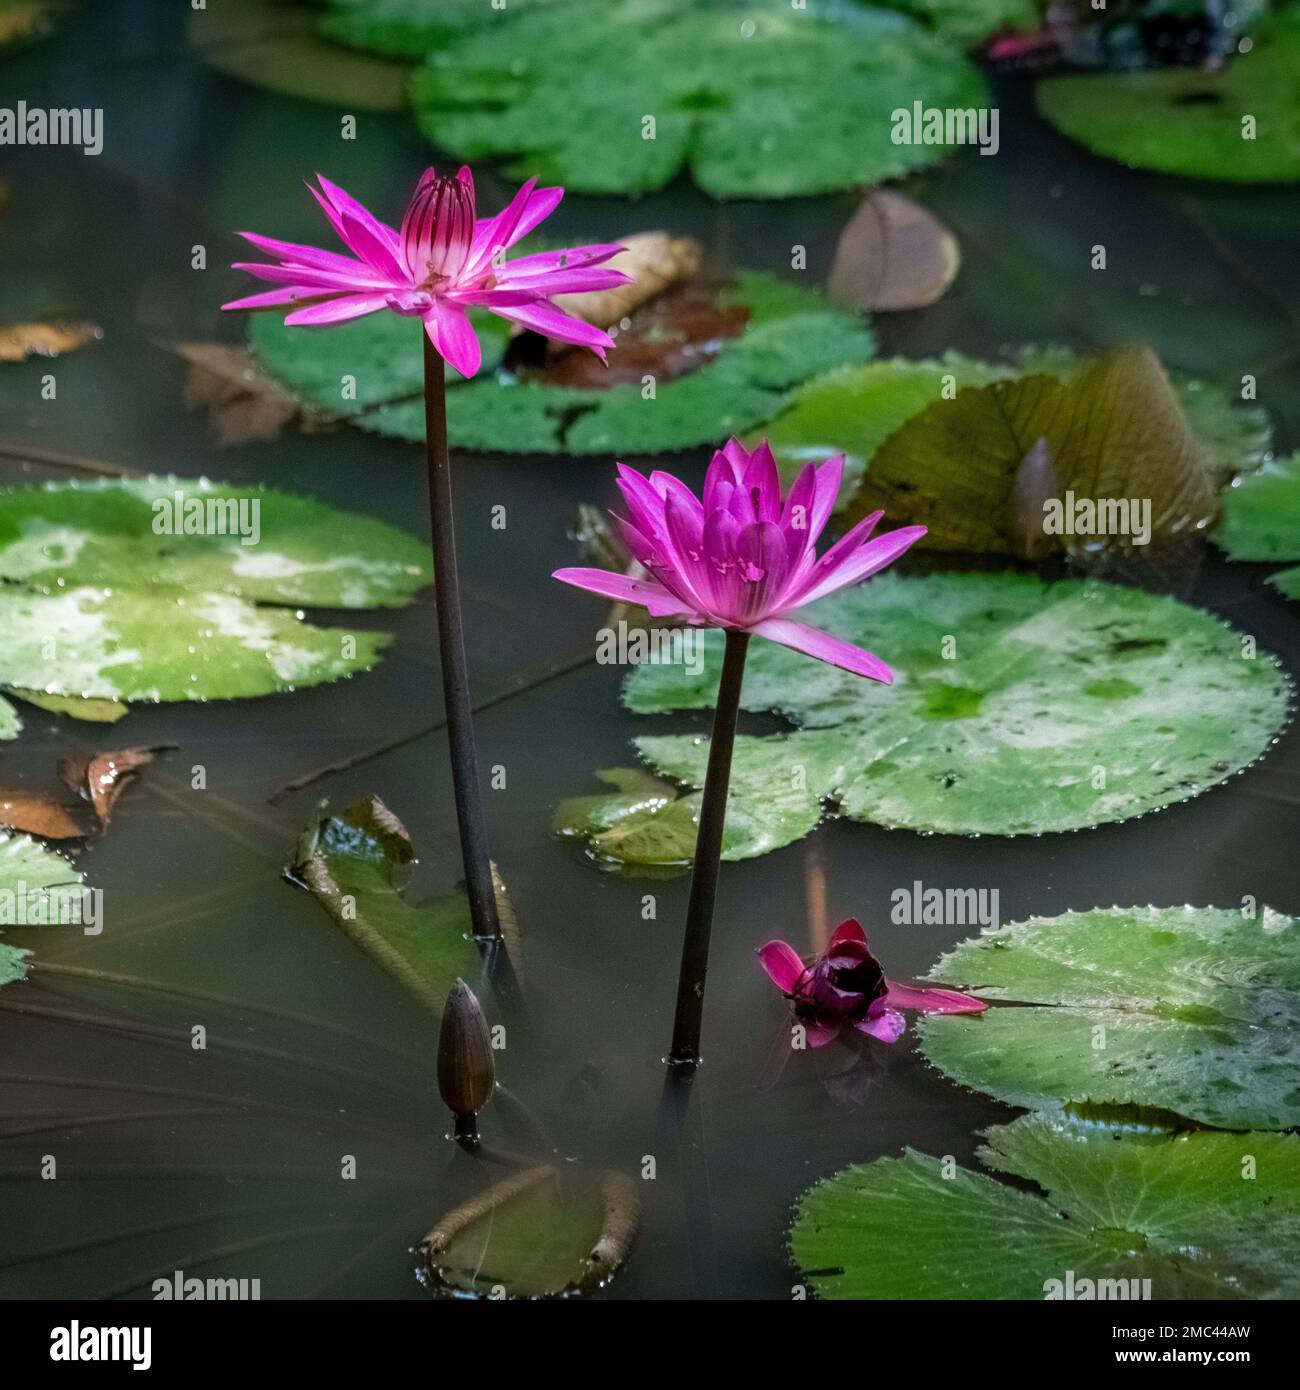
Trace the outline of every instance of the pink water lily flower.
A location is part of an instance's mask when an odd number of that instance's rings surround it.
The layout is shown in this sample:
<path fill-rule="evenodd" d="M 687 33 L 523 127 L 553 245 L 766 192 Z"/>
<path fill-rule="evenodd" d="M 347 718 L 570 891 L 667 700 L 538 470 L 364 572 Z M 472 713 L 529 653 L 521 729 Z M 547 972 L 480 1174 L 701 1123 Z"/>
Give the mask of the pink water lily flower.
<path fill-rule="evenodd" d="M 553 577 L 604 596 L 645 606 L 653 617 L 675 617 L 689 624 L 751 632 L 863 676 L 891 684 L 894 674 L 882 659 L 850 643 L 790 619 L 788 613 L 881 570 L 926 533 L 923 526 L 904 527 L 871 539 L 881 511 L 865 517 L 818 558 L 815 545 L 831 514 L 842 476 L 843 455 L 804 468 L 783 500 L 777 464 L 766 441 L 750 452 L 734 439 L 713 457 L 706 475 L 701 501 L 678 478 L 661 471 L 645 476 L 620 463 L 618 480 L 630 519 L 613 518 L 632 553 L 650 577 L 641 579 L 592 568 L 565 568 Z"/>
<path fill-rule="evenodd" d="M 905 1030 L 904 1008 L 926 1013 L 978 1013 L 988 1008 L 985 1002 L 966 994 L 945 988 L 903 986 L 887 980 L 882 967 L 868 948 L 865 932 L 857 920 L 849 919 L 837 926 L 824 952 L 807 965 L 789 943 L 773 940 L 759 949 L 758 956 L 767 975 L 793 1003 L 796 1018 L 805 1026 L 808 1047 L 819 1048 L 833 1041 L 846 1026 L 889 1043 L 895 1042 Z"/>
<path fill-rule="evenodd" d="M 624 248 L 616 244 L 597 244 L 506 259 L 502 254 L 539 225 L 563 199 L 563 188 L 536 188 L 534 179 L 525 184 L 506 208 L 494 217 L 477 219 L 473 175 L 463 166 L 454 177 L 440 176 L 430 167 L 422 176 L 398 230 L 381 222 L 344 190 L 318 174 L 319 188 L 310 189 L 351 256 L 244 232 L 239 234 L 276 260 L 272 263 L 238 263 L 235 267 L 280 287 L 226 304 L 225 310 L 259 309 L 301 303 L 284 321 L 289 326 L 329 325 L 384 310 L 422 319 L 433 347 L 463 377 L 473 377 L 481 363 L 480 345 L 465 310 L 476 305 L 555 340 L 589 347 L 602 358 L 613 340 L 603 331 L 573 317 L 548 301 L 551 295 L 605 290 L 626 282 L 629 276 L 602 265 Z"/>

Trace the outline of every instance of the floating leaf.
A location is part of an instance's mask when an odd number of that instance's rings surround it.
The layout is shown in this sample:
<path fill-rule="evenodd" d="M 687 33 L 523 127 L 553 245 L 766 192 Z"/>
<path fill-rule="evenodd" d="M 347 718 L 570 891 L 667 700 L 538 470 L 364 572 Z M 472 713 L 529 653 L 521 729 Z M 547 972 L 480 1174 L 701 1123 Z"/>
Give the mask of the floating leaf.
<path fill-rule="evenodd" d="M 67 860 L 24 835 L 0 835 L 0 931 L 16 925 L 58 925 L 69 921 L 73 908 L 81 907 L 77 895 L 84 881 L 82 876 Z M 0 942 L 0 986 L 25 979 L 28 968 L 24 962 L 33 953 Z"/>
<path fill-rule="evenodd" d="M 176 343 L 172 348 L 188 364 L 184 401 L 190 409 L 206 409 L 218 443 L 223 447 L 277 439 L 284 426 L 298 417 L 308 427 L 314 420 L 283 387 L 255 364 L 246 349 L 215 343 Z"/>
<path fill-rule="evenodd" d="M 96 723 L 115 723 L 129 712 L 129 707 L 120 701 L 103 699 L 89 699 L 47 694 L 37 691 L 17 688 L 9 690 L 9 694 L 36 707 L 52 713 L 61 714 L 82 721 Z M 0 738 L 7 736 L 0 731 Z M 0 720 L 4 715 L 0 709 Z"/>
<path fill-rule="evenodd" d="M 1150 907 L 1101 909 L 1015 923 L 961 944 L 936 964 L 934 978 L 968 982 L 979 996 L 1041 1006 L 990 1010 L 975 1029 L 961 1026 L 962 1020 L 927 1017 L 920 1023 L 920 1046 L 932 1063 L 957 1081 L 1012 1104 L 1033 1107 L 1054 1100 L 1160 1108 L 1202 1124 L 1235 1129 L 1280 1129 L 1300 1124 L 1300 931 L 1294 920 L 1267 909 L 1248 920 L 1237 910 Z"/>
<path fill-rule="evenodd" d="M 0 695 L 0 741 L 16 738 L 21 731 L 22 724 L 18 714 L 11 703 Z"/>
<path fill-rule="evenodd" d="M 1300 1281 L 1300 1137 L 1269 1134 L 1169 1133 L 1117 1122 L 1088 1120 L 1068 1113 L 1038 1113 L 990 1131 L 978 1157 L 991 1169 L 1036 1183 L 1044 1197 L 968 1169 L 946 1170 L 944 1162 L 915 1151 L 844 1169 L 808 1190 L 799 1200 L 790 1239 L 792 1257 L 819 1296 L 836 1299 L 1295 1298 Z M 1254 1178 L 1242 1181 L 1246 1156 L 1254 1158 Z"/>
<path fill-rule="evenodd" d="M 313 5 L 274 0 L 223 0 L 194 9 L 188 17 L 188 41 L 200 58 L 216 71 L 279 95 L 339 106 L 349 111 L 400 111 L 406 106 L 407 67 L 342 50 L 317 36 L 318 12 Z"/>
<path fill-rule="evenodd" d="M 905 15 L 853 3 L 796 12 L 786 5 L 768 4 L 751 11 L 672 0 L 635 0 L 621 5 L 531 8 L 505 25 L 483 25 L 431 53 L 413 81 L 412 98 L 420 128 L 438 146 L 470 158 L 503 157 L 509 172 L 585 193 L 629 193 L 662 188 L 688 166 L 699 186 L 716 197 L 797 197 L 872 183 L 931 164 L 949 152 L 944 146 L 893 142 L 891 112 L 917 103 L 940 108 L 980 107 L 987 99 L 983 81 L 961 54 Z"/>
<path fill-rule="evenodd" d="M 971 49 L 1001 30 L 1028 30 L 1036 28 L 1041 21 L 1042 0 L 884 0 L 888 7 L 902 10 L 927 22 L 944 38 Z"/>
<path fill-rule="evenodd" d="M 953 234 L 918 202 L 890 190 L 877 189 L 869 191 L 839 237 L 828 277 L 828 289 L 832 297 L 865 309 L 891 311 L 925 307 L 939 300 L 958 275 L 960 250 Z"/>
<path fill-rule="evenodd" d="M 1300 179 L 1300 9 L 1290 5 L 1274 12 L 1256 25 L 1249 51 L 1231 56 L 1222 68 L 1175 66 L 1140 72 L 1056 76 L 1039 82 L 1034 93 L 1039 113 L 1067 135 L 1099 153 L 1134 167 L 1187 177 L 1249 183 L 1288 182 Z"/>
<path fill-rule="evenodd" d="M 1030 575 L 1006 574 L 885 575 L 808 607 L 809 623 L 880 652 L 895 670 L 892 688 L 864 680 L 764 641 L 751 645 L 742 695 L 744 709 L 778 711 L 803 727 L 788 735 L 738 738 L 729 817 L 768 818 L 769 848 L 797 839 L 817 825 L 825 798 L 848 818 L 926 832 L 1020 834 L 1067 830 L 1127 819 L 1205 791 L 1261 757 L 1287 720 L 1290 683 L 1276 661 L 1266 653 L 1245 660 L 1240 635 L 1215 617 L 1170 598 L 1104 584 L 1073 581 L 1046 584 Z M 705 633 L 703 674 L 667 664 L 641 665 L 628 679 L 624 701 L 639 714 L 710 706 L 716 694 L 721 662 L 720 633 Z M 709 746 L 703 737 L 643 736 L 636 745 L 653 768 L 691 786 L 701 786 Z M 745 857 L 734 839 L 728 857 Z"/>
<path fill-rule="evenodd" d="M 436 1287 L 451 1294 L 529 1299 L 580 1296 L 604 1287 L 626 1258 L 639 1223 L 640 1201 L 634 1181 L 616 1170 L 606 1170 L 594 1186 L 561 1182 L 558 1168 L 542 1165 L 495 1184 L 442 1218 L 420 1245 Z"/>
<path fill-rule="evenodd" d="M 505 6 L 481 0 L 328 0 L 328 11 L 319 24 L 320 31 L 331 38 L 362 49 L 391 56 L 417 59 L 471 30 L 492 26 L 495 34 L 517 15 L 548 7 L 575 4 L 581 0 L 509 0 Z"/>
<path fill-rule="evenodd" d="M 1067 380 L 1038 374 L 966 389 L 921 411 L 877 449 L 847 512 L 853 518 L 883 508 L 893 523 L 923 523 L 930 529 L 921 544 L 937 549 L 1023 555 L 1016 538 L 1023 528 L 1017 483 L 1024 460 L 1040 439 L 1045 440 L 1067 525 L 1082 527 L 1082 535 L 1056 534 L 1051 541 L 1062 548 L 1102 543 L 1125 546 L 1139 543 L 1144 524 L 1140 506 L 1150 504 L 1145 520 L 1150 545 L 1182 540 L 1202 529 L 1214 514 L 1215 502 L 1203 456 L 1156 357 L 1144 347 L 1104 355 Z M 1112 520 L 1077 518 L 1066 493 L 1088 506 L 1104 500 L 1123 504 L 1126 529 L 1117 533 Z M 1043 529 L 1049 521 L 1042 508 L 1033 522 Z"/>
<path fill-rule="evenodd" d="M 0 825 L 6 829 L 23 832 L 44 839 L 63 840 L 83 837 L 87 832 L 85 826 L 70 814 L 68 810 L 47 794 L 14 788 L 0 788 Z"/>
<path fill-rule="evenodd" d="M 414 859 L 414 849 L 405 827 L 376 795 L 363 797 L 339 815 L 320 815 L 302 834 L 286 874 L 309 889 L 334 920 L 366 952 L 422 1002 L 440 1012 L 448 992 L 458 977 L 471 974 L 479 964 L 478 950 L 470 935 L 468 901 L 459 891 L 416 906 L 404 897 L 398 876 Z"/>
<path fill-rule="evenodd" d="M 636 233 L 620 238 L 624 248 L 605 263 L 605 267 L 630 276 L 629 282 L 607 290 L 552 295 L 552 302 L 570 314 L 603 329 L 613 328 L 640 306 L 662 294 L 672 286 L 688 281 L 700 271 L 701 247 L 693 238 L 676 236 L 660 231 Z M 551 342 L 551 350 L 567 346 Z M 592 354 L 583 352 L 583 359 L 591 358 Z"/>
<path fill-rule="evenodd" d="M 1010 364 L 979 362 L 951 352 L 934 361 L 891 360 L 844 367 L 808 381 L 794 390 L 788 407 L 760 430 L 771 442 L 789 482 L 805 461 L 819 462 L 836 453 L 845 453 L 846 465 L 841 507 L 847 504 L 870 459 L 887 438 L 929 405 L 943 400 L 945 383 L 955 390 L 1036 373 L 1068 379 L 1080 368 L 1078 356 L 1067 348 L 1021 348 Z M 1260 406 L 1246 405 L 1204 382 L 1174 373 L 1170 381 L 1185 416 L 1203 450 L 1209 472 L 1218 478 L 1257 467 L 1270 454 L 1271 432 L 1266 412 Z"/>
<path fill-rule="evenodd" d="M 116 751 L 95 753 L 79 752 L 60 757 L 57 768 L 60 777 L 70 790 L 90 801 L 101 827 L 108 827 L 116 803 L 142 767 L 149 765 L 160 748 L 136 747 Z"/>
<path fill-rule="evenodd" d="M 66 354 L 102 337 L 102 330 L 92 324 L 73 322 L 21 323 L 0 327 L 0 362 L 18 362 L 34 356 L 51 358 Z"/>
<path fill-rule="evenodd" d="M 857 315 L 832 309 L 820 295 L 761 274 L 747 272 L 722 296 L 718 307 L 748 311 L 741 334 L 711 345 L 711 358 L 694 373 L 656 382 L 654 396 L 646 397 L 639 370 L 627 384 L 589 388 L 546 384 L 524 373 L 486 371 L 470 383 L 449 383 L 447 398 L 448 432 L 454 446 L 492 451 L 543 453 L 652 453 L 717 442 L 768 419 L 785 405 L 789 389 L 821 371 L 871 357 L 875 339 Z M 273 373 L 313 407 L 347 414 L 361 427 L 419 442 L 424 436 L 422 348 L 405 321 L 392 314 L 376 314 L 319 334 L 285 326 L 272 315 L 254 315 L 249 324 L 249 342 L 256 357 Z M 502 327 L 491 327 L 497 351 L 489 366 L 498 364 L 507 338 Z M 340 398 L 344 377 L 355 383 L 355 400 Z M 619 349 L 610 354 L 611 373 L 617 372 Z"/>
<path fill-rule="evenodd" d="M 1255 472 L 1239 478 L 1222 493 L 1222 517 L 1213 537 L 1233 561 L 1300 561 L 1300 453 L 1268 463 Z"/>
<path fill-rule="evenodd" d="M 371 518 L 337 511 L 316 499 L 264 488 L 214 484 L 205 479 L 153 477 L 141 479 L 100 479 L 0 490 L 0 576 L 54 592 L 82 584 L 217 591 L 268 602 L 346 608 L 402 606 L 431 581 L 431 564 L 426 546 L 407 534 Z"/>
<path fill-rule="evenodd" d="M 318 684 L 371 668 L 391 638 L 388 634 L 313 627 L 286 610 L 257 608 L 230 594 L 76 587 L 48 595 L 5 587 L 0 589 L 0 628 L 7 636 L 0 648 L 0 685 L 39 689 L 49 694 L 138 702 L 244 698 Z"/>

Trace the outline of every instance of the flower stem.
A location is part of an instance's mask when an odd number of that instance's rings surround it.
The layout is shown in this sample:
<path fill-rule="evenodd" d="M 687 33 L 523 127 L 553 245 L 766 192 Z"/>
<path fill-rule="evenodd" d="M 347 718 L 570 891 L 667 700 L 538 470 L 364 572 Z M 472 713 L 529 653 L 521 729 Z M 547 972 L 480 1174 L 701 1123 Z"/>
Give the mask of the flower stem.
<path fill-rule="evenodd" d="M 493 886 L 475 745 L 456 554 L 450 467 L 446 425 L 444 362 L 420 324 L 424 353 L 426 451 L 433 550 L 437 626 L 454 795 L 471 920 L 475 938 L 497 941 L 501 935 Z"/>
<path fill-rule="evenodd" d="M 694 865 L 683 946 L 669 1066 L 691 1072 L 700 1063 L 700 1038 L 710 937 L 719 870 L 732 757 L 749 633 L 728 629 L 726 633 L 725 654 L 713 724 L 697 836 Z"/>

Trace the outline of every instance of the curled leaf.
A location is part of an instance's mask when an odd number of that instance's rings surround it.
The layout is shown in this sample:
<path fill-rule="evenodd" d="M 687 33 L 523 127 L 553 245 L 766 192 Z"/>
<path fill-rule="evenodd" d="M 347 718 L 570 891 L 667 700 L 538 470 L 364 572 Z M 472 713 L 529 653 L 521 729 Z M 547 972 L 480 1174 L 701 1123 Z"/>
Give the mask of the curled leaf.
<path fill-rule="evenodd" d="M 101 826 L 106 827 L 118 800 L 143 767 L 151 763 L 160 747 L 134 747 L 121 750 L 92 754 L 80 751 L 60 758 L 57 765 L 59 776 L 70 789 L 90 802 Z"/>
<path fill-rule="evenodd" d="M 603 1287 L 627 1258 L 640 1220 L 640 1201 L 634 1181 L 617 1170 L 604 1170 L 596 1184 L 561 1183 L 558 1168 L 539 1165 L 493 1185 L 444 1216 L 426 1235 L 420 1246 L 435 1285 L 443 1292 L 481 1297 L 498 1296 L 527 1299 L 582 1296 Z"/>
<path fill-rule="evenodd" d="M 276 439 L 282 428 L 296 418 L 307 431 L 320 421 L 318 415 L 302 407 L 274 378 L 260 368 L 245 348 L 213 343 L 175 343 L 172 348 L 187 364 L 184 401 L 189 409 L 206 409 L 217 440 L 222 447 Z"/>
<path fill-rule="evenodd" d="M 828 278 L 830 296 L 864 309 L 887 311 L 923 308 L 937 301 L 952 284 L 960 268 L 960 250 L 955 237 L 932 213 L 913 200 L 891 190 L 870 189 L 839 237 Z"/>
<path fill-rule="evenodd" d="M 115 723 L 129 712 L 129 706 L 119 701 L 108 699 L 81 698 L 59 695 L 53 695 L 31 689 L 9 688 L 6 693 L 38 708 L 57 714 L 62 714 L 81 721 L 95 723 Z"/>
<path fill-rule="evenodd" d="M 68 810 L 46 794 L 17 789 L 0 789 L 0 826 L 33 835 L 39 838 L 56 840 L 80 838 L 86 835 L 86 828 Z"/>
<path fill-rule="evenodd" d="M 694 276 L 700 268 L 701 254 L 699 243 L 691 237 L 675 237 L 663 231 L 634 233 L 620 239 L 625 249 L 605 264 L 610 269 L 621 271 L 631 277 L 630 282 L 608 290 L 555 296 L 557 306 L 595 326 L 606 329 L 613 327 L 637 308 L 662 293 L 671 286 Z"/>

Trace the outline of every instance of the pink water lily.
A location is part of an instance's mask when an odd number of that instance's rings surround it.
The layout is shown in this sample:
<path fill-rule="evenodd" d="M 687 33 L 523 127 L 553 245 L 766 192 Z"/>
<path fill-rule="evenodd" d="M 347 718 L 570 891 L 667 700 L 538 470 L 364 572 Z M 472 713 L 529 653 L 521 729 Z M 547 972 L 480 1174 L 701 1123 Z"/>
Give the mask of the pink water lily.
<path fill-rule="evenodd" d="M 866 516 L 818 558 L 815 545 L 830 517 L 842 478 L 843 455 L 804 468 L 783 500 L 777 464 L 766 441 L 750 452 L 734 439 L 712 458 L 700 500 L 672 474 L 654 471 L 648 478 L 620 463 L 618 480 L 630 517 L 613 519 L 648 578 L 636 578 L 593 568 L 565 568 L 553 574 L 559 580 L 617 600 L 645 606 L 653 617 L 676 617 L 687 624 L 751 632 L 863 676 L 890 684 L 893 672 L 882 659 L 853 644 L 791 619 L 788 613 L 881 570 L 926 533 L 923 526 L 904 527 L 871 539 L 882 512 Z"/>
<path fill-rule="evenodd" d="M 758 950 L 761 965 L 771 980 L 793 1002 L 796 1019 L 805 1027 L 808 1046 L 817 1049 L 833 1041 L 846 1026 L 890 1044 L 896 1041 L 906 1028 L 903 1008 L 925 1013 L 976 1013 L 986 1010 L 986 1003 L 972 996 L 947 988 L 905 986 L 888 981 L 881 966 L 868 947 L 865 933 L 857 919 L 847 919 L 836 928 L 824 952 L 807 965 L 790 944 L 776 939 Z"/>
<path fill-rule="evenodd" d="M 477 219 L 473 175 L 463 166 L 454 177 L 440 176 L 430 167 L 422 176 L 398 230 L 379 221 L 364 206 L 322 175 L 311 191 L 351 256 L 244 232 L 240 235 L 276 260 L 271 263 L 237 263 L 235 267 L 279 287 L 225 304 L 226 310 L 248 310 L 302 304 L 284 319 L 288 326 L 330 325 L 384 310 L 422 319 L 433 348 L 463 377 L 473 377 L 481 363 L 481 348 L 465 310 L 479 306 L 546 337 L 590 348 L 602 358 L 613 342 L 607 333 L 568 314 L 549 301 L 552 295 L 605 290 L 627 282 L 628 275 L 602 265 L 624 248 L 616 244 L 596 244 L 505 259 L 504 254 L 552 213 L 563 197 L 562 187 L 536 188 L 534 179 L 525 184 L 502 212 L 491 218 Z"/>

